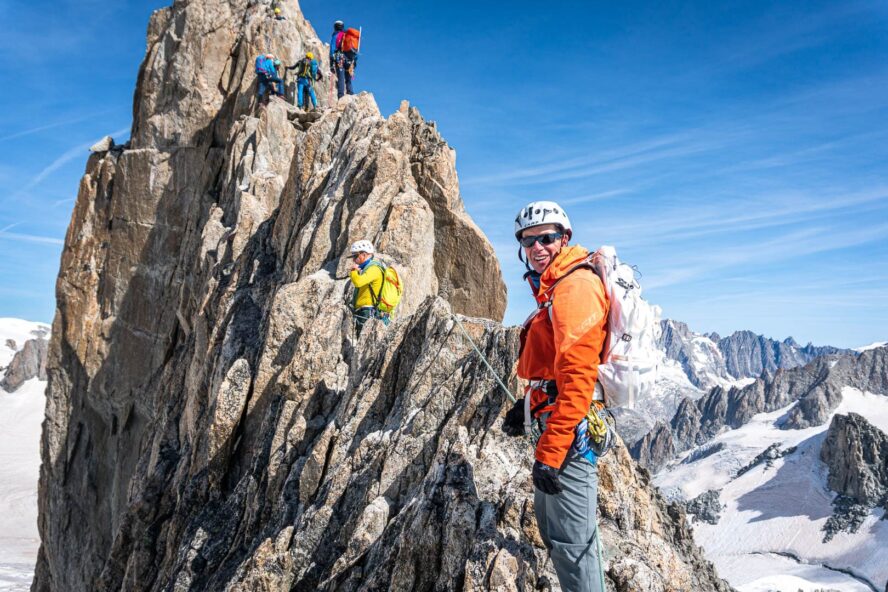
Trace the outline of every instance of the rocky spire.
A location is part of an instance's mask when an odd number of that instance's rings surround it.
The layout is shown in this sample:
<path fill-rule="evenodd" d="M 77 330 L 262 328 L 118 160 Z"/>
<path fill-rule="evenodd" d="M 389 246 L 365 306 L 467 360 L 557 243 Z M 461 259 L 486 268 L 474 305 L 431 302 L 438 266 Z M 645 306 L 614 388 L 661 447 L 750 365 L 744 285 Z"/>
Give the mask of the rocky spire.
<path fill-rule="evenodd" d="M 883 503 L 888 504 L 888 436 L 870 423 L 861 415 L 854 413 L 834 416 L 820 451 L 820 457 L 829 468 L 828 485 L 833 491 L 862 505 L 873 507 Z"/>
<path fill-rule="evenodd" d="M 290 60 L 309 47 L 323 57 L 322 45 L 292 2 L 285 5 L 287 21 L 270 19 L 270 5 L 246 0 L 180 0 L 151 17 L 148 51 L 139 76 L 132 142 L 95 152 L 89 159 L 65 243 L 48 367 L 49 382 L 40 487 L 40 551 L 33 590 L 347 590 L 368 589 L 516 590 L 532 588 L 549 569 L 532 516 L 531 455 L 526 441 L 508 439 L 498 430 L 504 397 L 453 321 L 457 312 L 499 374 L 509 381 L 517 355 L 518 332 L 500 326 L 506 291 L 492 247 L 462 207 L 453 151 L 418 111 L 407 106 L 383 119 L 370 95 L 345 98 L 321 114 L 302 114 L 278 101 L 259 111 L 254 104 L 252 58 L 269 50 Z M 601 462 L 601 523 L 610 580 L 618 590 L 729 590 L 695 547 L 682 510 L 663 501 L 623 448 Z M 346 249 L 351 241 L 368 238 L 402 271 L 407 293 L 392 326 L 371 323 L 357 340 L 350 325 Z"/>
<path fill-rule="evenodd" d="M 46 381 L 46 361 L 48 345 L 48 340 L 41 336 L 24 342 L 22 349 L 15 353 L 0 382 L 0 389 L 9 392 L 15 391 L 28 380 L 35 378 Z"/>

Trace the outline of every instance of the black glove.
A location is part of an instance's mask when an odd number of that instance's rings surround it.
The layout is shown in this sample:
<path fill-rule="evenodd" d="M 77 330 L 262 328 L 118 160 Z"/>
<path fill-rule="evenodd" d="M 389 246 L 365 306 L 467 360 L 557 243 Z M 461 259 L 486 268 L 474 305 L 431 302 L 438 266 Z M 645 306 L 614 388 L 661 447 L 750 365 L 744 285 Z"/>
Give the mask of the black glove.
<path fill-rule="evenodd" d="M 514 437 L 523 436 L 525 432 L 524 429 L 524 405 L 525 401 L 522 397 L 515 402 L 504 418 L 502 426 L 502 431 L 509 436 Z"/>
<path fill-rule="evenodd" d="M 335 60 L 331 60 L 330 65 L 330 72 L 335 74 L 336 70 Z"/>
<path fill-rule="evenodd" d="M 562 492 L 563 488 L 560 483 L 559 478 L 559 470 L 542 463 L 539 461 L 535 461 L 532 472 L 533 485 L 542 492 L 549 495 L 556 495 Z"/>

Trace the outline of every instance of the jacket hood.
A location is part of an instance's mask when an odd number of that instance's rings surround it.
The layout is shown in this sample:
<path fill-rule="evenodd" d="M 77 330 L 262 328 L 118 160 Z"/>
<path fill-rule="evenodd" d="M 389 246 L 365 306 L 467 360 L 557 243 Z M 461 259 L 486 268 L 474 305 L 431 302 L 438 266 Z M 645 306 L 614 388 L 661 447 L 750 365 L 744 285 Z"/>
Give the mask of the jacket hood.
<path fill-rule="evenodd" d="M 589 250 L 579 245 L 564 247 L 541 276 L 540 287 L 537 297 L 539 298 L 545 294 L 550 287 L 562 277 L 571 269 L 588 257 L 590 254 Z"/>

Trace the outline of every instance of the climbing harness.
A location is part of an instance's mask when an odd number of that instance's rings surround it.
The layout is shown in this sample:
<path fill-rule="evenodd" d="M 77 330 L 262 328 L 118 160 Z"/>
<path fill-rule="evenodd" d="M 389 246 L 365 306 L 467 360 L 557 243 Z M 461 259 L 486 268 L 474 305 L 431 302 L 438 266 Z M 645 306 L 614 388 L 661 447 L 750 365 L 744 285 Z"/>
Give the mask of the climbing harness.
<path fill-rule="evenodd" d="M 599 408 L 593 404 L 582 424 L 584 432 L 588 435 L 588 445 L 597 458 L 602 457 L 616 445 L 616 441 L 613 436 L 616 430 L 616 421 L 612 413 L 606 408 Z M 467 340 L 484 365 L 488 369 L 510 401 L 514 404 L 517 400 L 478 347 L 456 315 L 451 313 L 451 317 Z M 531 436 L 531 443 L 535 446 L 542 432 L 538 421 L 534 421 L 535 410 L 529 408 L 529 397 L 525 397 L 525 432 Z M 558 392 L 551 392 L 554 387 L 554 381 L 531 381 L 532 388 L 539 388 L 549 393 L 550 398 L 547 405 L 553 405 Z"/>

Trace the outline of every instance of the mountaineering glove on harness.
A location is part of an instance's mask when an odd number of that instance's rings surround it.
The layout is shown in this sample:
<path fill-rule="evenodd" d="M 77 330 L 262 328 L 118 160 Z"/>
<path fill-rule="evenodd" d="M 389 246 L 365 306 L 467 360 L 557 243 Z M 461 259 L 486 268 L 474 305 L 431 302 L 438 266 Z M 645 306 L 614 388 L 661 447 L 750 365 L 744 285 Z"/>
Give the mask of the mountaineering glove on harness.
<path fill-rule="evenodd" d="M 524 408 L 525 400 L 522 398 L 516 401 L 506 415 L 503 421 L 502 430 L 506 435 L 513 437 L 523 436 L 525 432 L 524 421 Z"/>
<path fill-rule="evenodd" d="M 555 495 L 560 494 L 563 490 L 559 480 L 559 470 L 535 460 L 532 472 L 533 485 L 542 492 L 548 495 Z"/>

